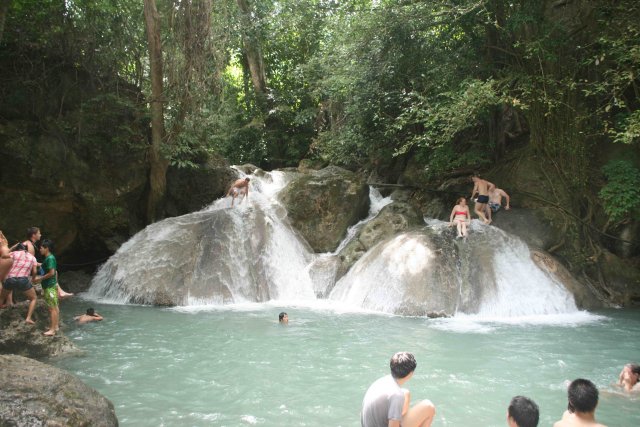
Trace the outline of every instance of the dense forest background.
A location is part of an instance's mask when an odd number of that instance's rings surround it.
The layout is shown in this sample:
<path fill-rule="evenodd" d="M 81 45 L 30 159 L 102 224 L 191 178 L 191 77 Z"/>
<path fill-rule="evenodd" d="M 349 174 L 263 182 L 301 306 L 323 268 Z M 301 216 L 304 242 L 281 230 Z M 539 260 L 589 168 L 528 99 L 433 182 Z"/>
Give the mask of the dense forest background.
<path fill-rule="evenodd" d="M 527 160 L 537 163 L 540 173 L 524 177 L 516 193 L 530 205 L 553 207 L 563 238 L 549 249 L 559 251 L 575 272 L 609 250 L 637 265 L 638 246 L 635 237 L 640 231 L 635 214 L 640 204 L 640 23 L 640 3 L 634 0 L 452 0 L 351 0 L 0 0 L 0 152 L 3 158 L 0 226 L 18 239 L 19 230 L 35 224 L 72 231 L 57 237 L 81 261 L 113 251 L 128 235 L 151 221 L 187 210 L 178 195 L 198 196 L 198 170 L 211 173 L 223 164 L 251 163 L 266 169 L 306 164 L 320 166 L 332 164 L 376 176 L 377 180 L 423 188 L 437 188 L 444 179 L 477 172 L 509 182 L 505 174 Z M 222 189 L 230 177 L 218 177 Z M 36 211 L 49 211 L 44 220 Z"/>

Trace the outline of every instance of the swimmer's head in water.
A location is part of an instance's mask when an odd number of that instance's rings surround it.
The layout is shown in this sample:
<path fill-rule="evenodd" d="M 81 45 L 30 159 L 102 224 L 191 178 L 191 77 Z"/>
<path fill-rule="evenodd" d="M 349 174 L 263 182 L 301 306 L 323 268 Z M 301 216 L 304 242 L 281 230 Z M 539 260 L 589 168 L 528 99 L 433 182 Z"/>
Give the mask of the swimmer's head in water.
<path fill-rule="evenodd" d="M 522 396 L 517 396 L 512 399 L 508 408 L 508 416 L 514 420 L 518 427 L 537 427 L 539 420 L 539 408 L 537 404 L 529 398 Z"/>
<path fill-rule="evenodd" d="M 575 412 L 588 413 L 595 411 L 598 401 L 598 391 L 595 385 L 590 381 L 586 379 L 576 379 L 569 385 L 568 392 L 568 408 L 569 412 L 573 413 Z"/>
<path fill-rule="evenodd" d="M 288 314 L 285 312 L 281 312 L 279 315 L 279 322 L 282 323 L 288 323 Z"/>
<path fill-rule="evenodd" d="M 397 379 L 401 379 L 406 377 L 414 371 L 417 367 L 417 363 L 413 354 L 408 352 L 398 352 L 391 357 L 390 363 L 390 367 L 393 378 Z"/>
<path fill-rule="evenodd" d="M 249 176 L 248 178 L 247 176 L 245 179 L 246 182 L 249 182 L 250 180 Z"/>
<path fill-rule="evenodd" d="M 94 308 L 89 308 L 86 310 L 86 314 L 90 316 L 94 316 L 95 312 Z"/>

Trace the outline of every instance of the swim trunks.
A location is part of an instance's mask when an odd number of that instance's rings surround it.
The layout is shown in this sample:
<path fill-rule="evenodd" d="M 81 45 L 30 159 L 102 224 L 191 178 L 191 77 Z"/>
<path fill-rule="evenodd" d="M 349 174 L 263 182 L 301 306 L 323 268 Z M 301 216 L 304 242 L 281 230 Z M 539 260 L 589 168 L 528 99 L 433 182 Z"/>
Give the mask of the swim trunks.
<path fill-rule="evenodd" d="M 479 195 L 477 199 L 477 203 L 485 204 L 488 203 L 489 199 L 489 196 L 487 195 Z"/>
<path fill-rule="evenodd" d="M 8 290 L 18 291 L 21 292 L 25 292 L 32 288 L 32 285 L 28 277 L 10 277 L 5 280 L 3 287 Z"/>
<path fill-rule="evenodd" d="M 53 287 L 44 288 L 42 289 L 43 293 L 43 297 L 46 305 L 50 308 L 54 308 L 58 307 L 58 303 L 57 286 L 51 286 Z"/>
<path fill-rule="evenodd" d="M 501 204 L 493 202 L 489 202 L 489 206 L 494 213 L 498 211 L 501 207 Z"/>

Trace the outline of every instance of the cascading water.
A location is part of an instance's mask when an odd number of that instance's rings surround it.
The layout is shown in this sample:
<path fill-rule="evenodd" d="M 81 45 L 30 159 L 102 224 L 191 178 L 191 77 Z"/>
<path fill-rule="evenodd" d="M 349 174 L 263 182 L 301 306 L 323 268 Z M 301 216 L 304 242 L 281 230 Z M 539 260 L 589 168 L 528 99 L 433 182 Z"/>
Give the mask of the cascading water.
<path fill-rule="evenodd" d="M 247 302 L 284 301 L 315 301 L 318 296 L 363 309 L 406 315 L 468 314 L 489 318 L 577 312 L 572 294 L 551 274 L 541 268 L 533 261 L 528 247 L 521 240 L 494 227 L 485 226 L 473 220 L 470 237 L 466 241 L 454 240 L 452 230 L 443 221 L 429 220 L 424 228 L 401 233 L 373 247 L 336 283 L 336 272 L 340 265 L 339 253 L 366 222 L 374 218 L 391 199 L 382 197 L 375 189 L 370 189 L 371 207 L 368 218 L 350 228 L 344 241 L 333 253 L 315 255 L 288 223 L 286 212 L 277 199 L 277 194 L 291 179 L 292 173 L 275 171 L 252 177 L 249 198 L 234 208 L 229 207 L 230 199 L 220 199 L 201 211 L 152 224 L 125 243 L 98 272 L 88 293 L 88 297 L 108 302 L 171 305 L 216 305 Z"/>
<path fill-rule="evenodd" d="M 310 278 L 306 268 L 313 257 L 309 250 L 283 218 L 287 215 L 273 196 L 287 183 L 287 175 L 281 172 L 271 172 L 260 178 L 252 177 L 250 194 L 247 200 L 230 209 L 230 199 L 221 199 L 201 211 L 154 223 L 137 234 L 120 248 L 98 272 L 87 296 L 107 302 L 178 305 L 223 304 L 245 302 L 260 302 L 273 299 L 288 300 L 304 300 L 315 299 Z"/>

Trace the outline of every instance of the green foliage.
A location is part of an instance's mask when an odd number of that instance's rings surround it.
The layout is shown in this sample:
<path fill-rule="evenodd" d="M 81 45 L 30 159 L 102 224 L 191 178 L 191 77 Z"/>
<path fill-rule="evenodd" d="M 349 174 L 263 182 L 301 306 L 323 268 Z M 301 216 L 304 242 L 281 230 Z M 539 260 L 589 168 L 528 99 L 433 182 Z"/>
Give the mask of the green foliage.
<path fill-rule="evenodd" d="M 628 161 L 622 160 L 611 161 L 604 166 L 602 170 L 608 181 L 606 185 L 600 190 L 599 195 L 603 202 L 604 208 L 611 221 L 617 222 L 629 217 L 640 204 L 640 171 Z"/>

